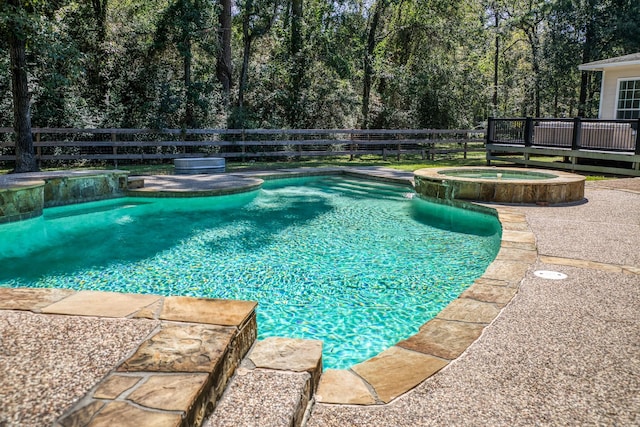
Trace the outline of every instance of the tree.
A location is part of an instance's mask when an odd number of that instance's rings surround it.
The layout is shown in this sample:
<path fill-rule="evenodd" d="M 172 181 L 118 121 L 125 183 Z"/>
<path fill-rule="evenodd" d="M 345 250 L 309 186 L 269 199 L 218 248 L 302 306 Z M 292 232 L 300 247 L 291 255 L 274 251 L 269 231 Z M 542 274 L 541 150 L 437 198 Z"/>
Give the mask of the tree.
<path fill-rule="evenodd" d="M 223 90 L 225 104 L 228 106 L 232 82 L 232 58 L 231 43 L 232 27 L 231 4 L 231 0 L 220 0 L 218 40 L 218 55 L 216 67 L 216 74 L 218 79 L 222 86 Z"/>
<path fill-rule="evenodd" d="M 242 65 L 240 74 L 238 90 L 236 115 L 232 120 L 231 127 L 244 126 L 245 116 L 245 94 L 247 86 L 252 47 L 253 42 L 257 39 L 268 34 L 277 16 L 278 8 L 280 4 L 280 0 L 244 0 L 238 2 L 237 6 L 240 8 L 240 14 L 242 29 L 242 40 L 243 48 Z"/>
<path fill-rule="evenodd" d="M 363 84 L 361 108 L 362 123 L 360 128 L 365 129 L 369 127 L 369 107 L 373 72 L 374 54 L 377 43 L 377 33 L 381 18 L 387 6 L 387 0 L 376 0 L 372 7 L 373 12 L 370 18 L 368 29 L 366 48 L 363 69 Z"/>
<path fill-rule="evenodd" d="M 26 51 L 27 38 L 30 30 L 30 19 L 29 12 L 21 0 L 8 0 L 3 7 L 4 24 L 1 31 L 8 37 L 12 86 L 14 129 L 16 139 L 15 143 L 16 161 L 14 172 L 18 173 L 35 171 L 39 170 L 35 156 L 31 126 L 31 96 L 28 86 Z"/>
<path fill-rule="evenodd" d="M 212 3 L 206 0 L 174 0 L 163 12 L 156 29 L 154 48 L 154 54 L 164 50 L 171 46 L 175 47 L 182 60 L 182 69 L 184 96 L 184 111 L 181 125 L 186 128 L 195 128 L 197 124 L 194 110 L 199 98 L 199 93 L 194 84 L 192 75 L 194 58 L 194 48 L 199 47 L 205 54 L 214 55 L 217 48 L 217 41 L 216 32 L 212 25 L 213 15 Z"/>
<path fill-rule="evenodd" d="M 542 59 L 540 54 L 541 48 L 541 39 L 544 33 L 546 20 L 550 9 L 550 3 L 545 0 L 529 0 L 522 2 L 516 1 L 505 9 L 509 19 L 509 25 L 523 33 L 530 50 L 530 59 L 533 75 L 534 85 L 533 90 L 534 112 L 535 117 L 541 117 L 541 63 Z"/>
<path fill-rule="evenodd" d="M 303 0 L 291 0 L 291 5 L 290 48 L 289 52 L 290 58 L 290 82 L 288 114 L 289 125 L 294 128 L 300 127 L 301 121 L 301 112 L 303 108 L 301 104 L 301 92 L 305 77 L 306 60 L 303 50 L 304 46 L 303 33 L 302 29 L 304 16 L 303 11 Z"/>

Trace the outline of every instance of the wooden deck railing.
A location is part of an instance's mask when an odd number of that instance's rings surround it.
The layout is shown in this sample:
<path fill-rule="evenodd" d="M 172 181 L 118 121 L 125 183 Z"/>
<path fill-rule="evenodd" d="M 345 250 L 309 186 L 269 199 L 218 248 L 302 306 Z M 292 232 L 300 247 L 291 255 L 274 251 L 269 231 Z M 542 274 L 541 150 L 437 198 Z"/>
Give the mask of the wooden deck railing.
<path fill-rule="evenodd" d="M 486 136 L 486 156 L 488 165 L 495 161 L 513 163 L 529 166 L 548 167 L 578 171 L 640 176 L 640 119 L 632 120 L 623 120 L 532 118 L 489 118 Z M 548 162 L 545 158 L 564 157 L 564 162 Z"/>
<path fill-rule="evenodd" d="M 576 150 L 596 150 L 640 154 L 640 132 L 638 132 L 640 120 L 612 120 L 575 118 L 571 119 L 545 118 L 510 118 L 500 119 L 490 118 L 488 122 L 487 142 L 520 145 L 528 147 L 558 147 Z"/>
<path fill-rule="evenodd" d="M 383 156 L 419 155 L 424 159 L 432 159 L 439 155 L 455 153 L 484 152 L 484 130 L 435 130 L 429 129 L 413 130 L 297 129 L 186 129 L 91 129 L 33 128 L 33 134 L 37 159 L 42 162 L 112 161 L 116 163 L 125 162 L 155 161 L 183 157 L 213 156 L 236 160 L 347 156 L 371 154 Z M 0 127 L 0 161 L 10 162 L 15 160 L 13 129 Z"/>

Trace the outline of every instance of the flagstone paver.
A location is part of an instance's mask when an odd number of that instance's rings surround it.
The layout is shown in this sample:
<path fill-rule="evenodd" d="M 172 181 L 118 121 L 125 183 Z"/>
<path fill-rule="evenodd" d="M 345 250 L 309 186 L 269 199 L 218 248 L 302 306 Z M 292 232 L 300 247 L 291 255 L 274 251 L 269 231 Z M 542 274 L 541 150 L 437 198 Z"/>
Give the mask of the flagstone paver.
<path fill-rule="evenodd" d="M 537 253 L 535 250 L 531 250 L 515 248 L 501 248 L 496 257 L 497 260 L 512 261 L 527 263 L 531 264 L 535 262 L 537 258 Z"/>
<path fill-rule="evenodd" d="M 230 344 L 235 334 L 234 328 L 220 327 L 221 326 L 193 324 L 195 325 L 164 324 L 161 331 L 143 343 L 133 355 L 119 367 L 118 371 L 125 372 L 211 372 L 221 360 L 227 348 Z"/>
<path fill-rule="evenodd" d="M 56 314 L 109 317 L 126 317 L 147 306 L 157 301 L 162 297 L 155 295 L 127 294 L 96 291 L 80 291 L 42 309 L 42 313 Z"/>
<path fill-rule="evenodd" d="M 376 400 L 363 380 L 358 376 L 348 370 L 339 370 L 331 369 L 323 372 L 315 397 L 317 402 L 326 403 L 368 405 L 375 404 Z"/>
<path fill-rule="evenodd" d="M 487 303 L 467 298 L 459 298 L 453 301 L 438 314 L 435 318 L 446 320 L 450 320 L 466 322 L 488 324 L 492 322 L 500 311 L 503 306 L 492 303 Z"/>
<path fill-rule="evenodd" d="M 116 401 L 108 403 L 92 420 L 87 427 L 112 427 L 116 426 L 121 427 L 180 427 L 182 424 L 182 416 L 178 413 L 159 412 L 150 410 L 146 410 L 128 403 Z"/>
<path fill-rule="evenodd" d="M 208 373 L 189 374 L 155 375 L 150 377 L 130 394 L 127 397 L 127 399 L 145 407 L 158 409 L 168 411 L 182 411 L 187 413 L 199 394 L 201 393 L 208 380 Z"/>
<path fill-rule="evenodd" d="M 163 320 L 168 320 L 186 322 L 190 322 L 207 323 L 219 325 L 238 325 L 244 323 L 255 309 L 258 303 L 249 301 L 226 300 L 184 297 L 166 297 L 164 301 L 163 307 L 159 317 Z"/>
<path fill-rule="evenodd" d="M 497 286 L 479 283 L 474 283 L 473 285 L 463 292 L 460 296 L 462 298 L 467 298 L 490 303 L 495 303 L 501 305 L 507 304 L 517 293 L 517 289 L 512 287 Z"/>
<path fill-rule="evenodd" d="M 447 361 L 436 357 L 393 346 L 373 358 L 352 367 L 352 370 L 371 385 L 382 402 L 387 403 L 411 389 L 447 365 Z"/>
<path fill-rule="evenodd" d="M 505 241 L 517 243 L 524 243 L 535 244 L 535 237 L 533 233 L 529 231 L 517 231 L 506 229 L 503 230 L 502 240 Z"/>
<path fill-rule="evenodd" d="M 6 288 L 0 288 L 0 309 L 13 310 L 21 310 L 38 311 L 45 307 L 72 295 L 74 291 L 63 289 L 54 289 Z"/>
<path fill-rule="evenodd" d="M 484 328 L 482 324 L 443 320 L 435 318 L 431 320 L 421 327 L 419 332 L 409 338 L 398 343 L 397 346 L 407 349 L 439 357 L 444 359 L 453 360 L 461 354 L 481 335 Z"/>
<path fill-rule="evenodd" d="M 83 427 L 89 425 L 93 417 L 102 409 L 106 406 L 106 403 L 102 401 L 94 401 L 89 404 L 74 412 L 74 413 L 63 419 L 59 423 L 59 425 L 65 427 Z"/>
<path fill-rule="evenodd" d="M 101 383 L 93 394 L 93 399 L 107 399 L 112 400 L 116 398 L 126 391 L 130 389 L 137 384 L 138 384 L 143 377 L 141 376 L 128 376 L 112 374 Z"/>
<path fill-rule="evenodd" d="M 313 380 L 314 389 L 316 388 L 322 371 L 322 341 L 307 340 L 287 338 L 271 337 L 257 342 L 249 354 L 248 357 L 256 367 L 261 368 L 280 370 L 288 370 L 298 372 L 309 372 Z"/>
<path fill-rule="evenodd" d="M 494 260 L 489 266 L 483 275 L 486 278 L 494 278 L 502 280 L 520 281 L 530 266 L 530 263 L 504 260 Z"/>

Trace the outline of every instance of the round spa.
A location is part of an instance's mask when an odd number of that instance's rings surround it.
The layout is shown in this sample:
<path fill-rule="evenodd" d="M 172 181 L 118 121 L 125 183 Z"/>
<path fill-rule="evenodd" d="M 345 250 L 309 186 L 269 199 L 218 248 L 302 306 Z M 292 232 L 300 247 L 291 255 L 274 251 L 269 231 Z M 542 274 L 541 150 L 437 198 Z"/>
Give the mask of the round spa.
<path fill-rule="evenodd" d="M 429 197 L 443 199 L 457 199 L 504 203 L 529 204 L 555 204 L 581 201 L 584 197 L 584 189 L 585 177 L 567 172 L 501 167 L 454 167 L 450 168 L 431 168 L 419 169 L 414 172 L 416 190 L 419 194 Z"/>

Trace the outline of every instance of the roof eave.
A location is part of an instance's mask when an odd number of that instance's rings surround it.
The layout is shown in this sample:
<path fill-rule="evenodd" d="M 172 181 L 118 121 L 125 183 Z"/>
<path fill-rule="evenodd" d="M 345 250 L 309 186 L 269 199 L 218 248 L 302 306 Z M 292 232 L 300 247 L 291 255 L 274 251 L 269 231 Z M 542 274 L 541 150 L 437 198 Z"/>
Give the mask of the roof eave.
<path fill-rule="evenodd" d="M 591 65 L 587 64 L 578 65 L 578 69 L 582 71 L 603 71 L 607 69 L 624 67 L 640 65 L 640 60 L 636 60 L 632 61 L 618 62 L 613 63 L 603 64 L 595 64 Z"/>

